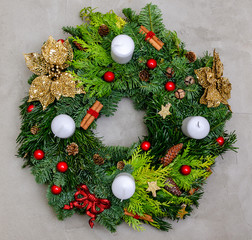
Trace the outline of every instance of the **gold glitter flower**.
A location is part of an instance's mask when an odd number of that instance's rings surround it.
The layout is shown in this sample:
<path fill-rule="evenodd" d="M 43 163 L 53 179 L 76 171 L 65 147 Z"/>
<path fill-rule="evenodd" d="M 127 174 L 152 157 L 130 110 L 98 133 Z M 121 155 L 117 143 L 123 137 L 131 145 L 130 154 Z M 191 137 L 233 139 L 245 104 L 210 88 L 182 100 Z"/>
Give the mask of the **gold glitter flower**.
<path fill-rule="evenodd" d="M 195 74 L 196 74 L 200 85 L 204 88 L 205 88 L 205 91 L 200 100 L 201 105 L 202 104 L 206 104 L 208 108 L 209 107 L 217 107 L 222 103 L 228 105 L 227 99 L 228 100 L 231 96 L 231 84 L 228 79 L 229 78 L 222 77 L 223 75 L 223 65 L 221 61 L 220 62 L 219 54 L 215 52 L 215 49 L 213 55 L 213 65 L 212 69 L 208 67 L 206 67 L 195 70 Z"/>
<path fill-rule="evenodd" d="M 61 96 L 70 97 L 74 97 L 78 93 L 84 93 L 84 91 L 79 91 L 79 89 L 76 89 L 76 84 L 74 80 L 72 75 L 62 71 L 69 66 L 69 62 L 73 60 L 73 52 L 72 48 L 70 44 L 67 40 L 63 42 L 54 40 L 52 36 L 50 36 L 41 49 L 41 53 L 34 53 L 24 54 L 26 64 L 30 71 L 34 73 L 39 76 L 33 80 L 29 90 L 29 98 L 28 102 L 35 101 L 40 101 L 43 107 L 43 110 L 45 110 L 47 106 L 55 101 L 55 97 L 58 101 Z"/>

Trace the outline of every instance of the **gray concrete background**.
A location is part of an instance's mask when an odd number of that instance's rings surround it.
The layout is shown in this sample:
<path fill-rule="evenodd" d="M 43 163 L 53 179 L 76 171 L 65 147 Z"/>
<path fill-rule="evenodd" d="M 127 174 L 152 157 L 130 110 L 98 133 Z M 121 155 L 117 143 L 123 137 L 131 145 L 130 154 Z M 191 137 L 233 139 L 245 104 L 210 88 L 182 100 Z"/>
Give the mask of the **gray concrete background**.
<path fill-rule="evenodd" d="M 0 143 L 1 149 L 0 186 L 0 240 L 51 240 L 59 239 L 63 240 L 84 239 L 166 239 L 221 240 L 232 239 L 247 240 L 252 239 L 252 209 L 251 205 L 252 195 L 251 191 L 252 169 L 251 158 L 252 128 L 252 80 L 251 76 L 252 60 L 252 1 L 248 0 L 214 0 L 210 1 L 204 0 L 152 0 L 162 9 L 165 26 L 171 30 L 176 30 L 179 36 L 186 44 L 187 49 L 194 51 L 199 57 L 207 49 L 211 54 L 214 48 L 220 53 L 221 59 L 224 64 L 224 75 L 230 79 L 233 87 L 232 98 L 229 102 L 233 110 L 233 117 L 226 127 L 230 130 L 236 129 L 238 137 L 237 145 L 240 149 L 238 153 L 229 152 L 217 161 L 214 172 L 208 180 L 199 208 L 194 211 L 190 217 L 183 221 L 173 223 L 173 229 L 167 233 L 158 231 L 153 228 L 146 226 L 146 231 L 139 233 L 130 228 L 125 224 L 119 225 L 117 233 L 111 234 L 96 223 L 93 230 L 88 226 L 88 217 L 75 215 L 64 221 L 58 221 L 54 212 L 47 204 L 45 186 L 36 184 L 28 168 L 21 170 L 22 160 L 15 157 L 17 148 L 15 144 L 15 140 L 19 132 L 20 123 L 18 107 L 21 99 L 28 93 L 28 85 L 26 81 L 31 74 L 25 65 L 22 53 L 35 52 L 40 50 L 42 42 L 50 35 L 57 39 L 66 37 L 61 30 L 61 26 L 82 24 L 78 13 L 83 6 L 98 7 L 99 11 L 106 12 L 112 9 L 121 16 L 121 8 L 130 7 L 138 11 L 150 1 L 143 0 L 119 0 L 115 1 L 105 0 L 71 0 L 0 0 L 0 18 L 1 36 L 0 40 L 1 54 L 0 64 L 1 72 L 0 104 L 1 120 L 1 134 Z M 112 144 L 116 142 L 122 145 L 130 144 L 137 137 L 135 132 L 140 129 L 136 134 L 141 134 L 144 129 L 141 123 L 141 116 L 132 109 L 130 101 L 126 100 L 120 103 L 119 112 L 123 108 L 126 115 L 118 114 L 112 119 L 115 132 L 120 132 L 125 136 L 122 140 L 115 135 L 108 135 L 109 124 L 102 130 L 105 119 L 99 121 L 100 134 L 105 136 L 105 141 Z M 128 123 L 127 128 L 133 129 L 130 133 L 118 123 L 123 121 L 128 115 L 134 120 Z"/>

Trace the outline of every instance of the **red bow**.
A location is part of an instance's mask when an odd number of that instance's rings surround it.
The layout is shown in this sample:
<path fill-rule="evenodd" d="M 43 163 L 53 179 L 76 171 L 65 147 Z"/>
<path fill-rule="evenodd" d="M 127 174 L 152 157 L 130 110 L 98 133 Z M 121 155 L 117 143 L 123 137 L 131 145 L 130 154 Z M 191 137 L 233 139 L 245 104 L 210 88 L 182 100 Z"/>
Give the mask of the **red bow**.
<path fill-rule="evenodd" d="M 96 196 L 95 195 L 90 193 L 88 188 L 86 185 L 82 185 L 76 189 L 79 190 L 75 193 L 74 198 L 75 196 L 75 201 L 71 201 L 69 205 L 65 205 L 63 209 L 68 210 L 70 210 L 74 207 L 81 209 L 86 207 L 86 214 L 92 218 L 89 220 L 89 224 L 92 229 L 94 225 L 93 221 L 96 219 L 96 215 L 104 211 L 104 209 L 109 209 L 111 205 L 109 200 L 107 199 L 102 199 L 96 198 Z M 77 196 L 82 195 L 82 198 Z M 98 208 L 99 210 L 96 209 Z"/>
<path fill-rule="evenodd" d="M 146 34 L 145 38 L 145 42 L 146 41 L 149 39 L 153 38 L 155 35 L 155 33 L 151 31 L 150 31 Z"/>

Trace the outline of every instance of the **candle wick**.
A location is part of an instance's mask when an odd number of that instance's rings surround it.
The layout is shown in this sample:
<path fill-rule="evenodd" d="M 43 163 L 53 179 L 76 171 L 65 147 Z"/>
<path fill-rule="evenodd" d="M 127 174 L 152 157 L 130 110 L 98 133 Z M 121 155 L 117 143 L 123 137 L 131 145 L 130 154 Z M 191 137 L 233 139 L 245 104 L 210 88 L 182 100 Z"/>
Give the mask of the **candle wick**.
<path fill-rule="evenodd" d="M 197 125 L 200 129 L 200 122 L 198 120 Z"/>

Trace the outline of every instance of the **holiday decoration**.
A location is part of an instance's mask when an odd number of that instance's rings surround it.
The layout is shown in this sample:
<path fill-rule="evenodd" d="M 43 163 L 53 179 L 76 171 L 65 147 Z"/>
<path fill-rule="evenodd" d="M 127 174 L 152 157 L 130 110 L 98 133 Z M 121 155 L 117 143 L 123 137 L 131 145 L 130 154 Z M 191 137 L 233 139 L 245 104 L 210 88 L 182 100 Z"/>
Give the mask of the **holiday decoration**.
<path fill-rule="evenodd" d="M 171 115 L 170 110 L 171 104 L 169 103 L 164 106 L 162 104 L 161 109 L 158 113 L 161 117 L 162 116 L 163 119 L 165 119 L 167 115 Z"/>
<path fill-rule="evenodd" d="M 95 102 L 91 108 L 87 111 L 87 113 L 81 122 L 80 126 L 85 130 L 89 129 L 88 128 L 94 120 L 98 118 L 99 114 L 99 113 L 103 107 L 103 106 L 99 101 L 95 101 Z"/>
<path fill-rule="evenodd" d="M 153 32 L 148 30 L 146 27 L 142 26 L 141 27 L 139 32 L 145 35 L 145 41 L 149 41 L 149 43 L 159 51 L 163 46 L 165 44 L 155 36 L 155 32 L 154 34 Z"/>
<path fill-rule="evenodd" d="M 213 65 L 212 69 L 208 67 L 206 67 L 195 70 L 195 74 L 197 75 L 199 83 L 204 89 L 205 87 L 205 91 L 203 95 L 200 100 L 201 105 L 202 104 L 206 104 L 208 108 L 209 107 L 216 107 L 220 105 L 220 103 L 222 103 L 228 105 L 227 99 L 228 100 L 231 96 L 231 84 L 230 84 L 228 79 L 224 77 L 222 77 L 223 73 L 223 65 L 221 61 L 220 62 L 219 54 L 215 52 L 215 49 L 213 55 Z"/>
<path fill-rule="evenodd" d="M 36 160 L 40 160 L 44 158 L 45 154 L 43 150 L 39 149 L 38 149 L 34 151 L 33 155 Z"/>
<path fill-rule="evenodd" d="M 113 72 L 109 71 L 108 71 L 103 75 L 103 79 L 107 82 L 113 82 L 115 78 L 115 76 Z"/>
<path fill-rule="evenodd" d="M 27 112 L 32 112 L 34 110 L 35 106 L 32 104 L 27 107 Z"/>
<path fill-rule="evenodd" d="M 134 42 L 131 37 L 123 34 L 116 36 L 113 40 L 111 44 L 111 56 L 114 61 L 120 64 L 124 64 L 128 63 L 131 59 L 134 51 L 135 46 Z"/>
<path fill-rule="evenodd" d="M 187 165 L 183 165 L 182 167 L 181 165 L 180 172 L 184 175 L 189 175 L 191 171 L 191 167 Z"/>
<path fill-rule="evenodd" d="M 70 203 L 69 205 L 65 205 L 64 208 L 66 210 L 70 210 L 74 208 L 75 207 L 79 209 L 81 209 L 85 208 L 86 214 L 92 218 L 89 220 L 89 224 L 92 229 L 94 225 L 93 221 L 96 219 L 96 215 L 103 212 L 105 209 L 109 209 L 111 205 L 109 200 L 107 199 L 100 199 L 95 196 L 95 195 L 90 193 L 88 188 L 86 185 L 82 185 L 76 189 L 78 190 L 74 195 L 75 200 L 71 202 Z M 81 196 L 83 197 L 78 197 Z"/>
<path fill-rule="evenodd" d="M 183 99 L 184 98 L 186 94 L 184 90 L 182 89 L 178 89 L 175 93 L 175 97 L 178 99 Z"/>
<path fill-rule="evenodd" d="M 152 144 L 148 141 L 143 141 L 141 144 L 141 149 L 144 151 L 148 151 L 150 149 L 151 145 Z"/>
<path fill-rule="evenodd" d="M 65 114 L 61 114 L 57 116 L 56 116 L 53 120 L 51 124 L 51 129 L 54 135 L 60 138 L 68 138 L 72 136 L 74 134 L 75 130 L 75 123 L 73 119 L 69 116 Z"/>
<path fill-rule="evenodd" d="M 187 117 L 187 118 L 183 120 L 181 130 L 182 128 L 182 132 L 188 137 L 196 139 L 202 139 L 206 137 L 209 133 L 210 129 L 210 125 L 207 119 L 201 116 L 195 116 L 191 117 Z"/>
<path fill-rule="evenodd" d="M 30 89 L 20 106 L 21 122 L 20 133 L 17 139 L 19 157 L 24 158 L 24 166 L 29 166 L 37 182 L 48 186 L 47 194 L 48 202 L 53 208 L 59 219 L 63 220 L 75 213 L 90 216 L 89 224 L 92 228 L 94 223 L 102 225 L 114 233 L 118 225 L 124 221 L 135 230 L 143 231 L 143 222 L 161 230 L 168 231 L 173 220 L 181 219 L 195 211 L 204 190 L 204 185 L 218 156 L 229 150 L 235 150 L 236 134 L 225 130 L 225 122 L 231 118 L 232 114 L 226 100 L 230 97 L 231 84 L 223 76 L 223 66 L 216 51 L 213 56 L 206 53 L 196 57 L 193 52 L 187 50 L 175 31 L 171 31 L 165 28 L 160 10 L 156 5 L 148 4 L 137 13 L 129 8 L 123 9 L 124 19 L 120 17 L 113 11 L 101 13 L 90 7 L 82 8 L 80 16 L 86 23 L 73 27 L 62 27 L 64 31 L 72 36 L 67 39 L 56 41 L 50 36 L 48 40 L 41 39 L 41 53 L 25 54 L 26 64 L 34 74 L 29 78 Z M 108 117 L 113 116 L 117 110 L 119 102 L 124 98 L 129 98 L 133 103 L 135 109 L 143 111 L 147 133 L 129 146 L 110 146 L 103 143 L 101 138 L 96 136 L 95 129 L 97 125 L 95 121 L 99 116 Z M 145 65 L 149 59 L 154 59 L 159 65 L 153 70 Z M 218 136 L 225 137 L 224 145 L 219 145 Z M 111 125 L 107 130 L 113 132 L 115 127 Z M 33 106 L 32 113 L 28 110 Z"/>
<path fill-rule="evenodd" d="M 221 146 L 223 145 L 225 141 L 223 137 L 221 136 L 216 139 L 217 143 Z"/>
<path fill-rule="evenodd" d="M 164 165 L 162 166 L 166 166 L 170 164 L 176 157 L 180 151 L 183 147 L 183 143 L 179 143 L 179 144 L 173 146 L 169 149 L 165 155 L 165 156 L 160 159 L 162 164 Z"/>
<path fill-rule="evenodd" d="M 51 188 L 51 190 L 52 194 L 57 195 L 61 193 L 62 192 L 62 188 L 59 186 L 53 185 Z"/>
<path fill-rule="evenodd" d="M 63 162 L 59 162 L 56 167 L 59 172 L 63 172 L 62 173 L 67 171 L 68 167 L 67 163 L 62 161 Z"/>
<path fill-rule="evenodd" d="M 128 199 L 134 194 L 135 190 L 135 181 L 131 174 L 125 173 L 121 173 L 117 175 L 112 184 L 112 191 L 114 195 L 122 201 L 123 200 Z"/>
<path fill-rule="evenodd" d="M 154 59 L 149 59 L 146 64 L 149 69 L 153 69 L 156 68 L 157 64 L 156 60 Z"/>
<path fill-rule="evenodd" d="M 58 39 L 57 42 L 61 42 L 62 44 L 66 41 L 63 39 Z"/>
<path fill-rule="evenodd" d="M 175 83 L 171 81 L 168 81 L 165 85 L 165 89 L 168 91 L 174 91 L 176 87 Z"/>
<path fill-rule="evenodd" d="M 73 60 L 73 52 L 70 44 L 67 39 L 63 44 L 61 41 L 57 42 L 50 36 L 46 42 L 41 49 L 42 54 L 36 53 L 24 54 L 26 64 L 30 71 L 39 76 L 33 80 L 29 92 L 29 102 L 36 101 L 40 101 L 44 109 L 56 99 L 59 100 L 61 96 L 70 97 L 74 97 L 77 92 L 76 89 L 76 85 L 71 74 L 62 71 L 69 66 L 68 62 Z"/>

